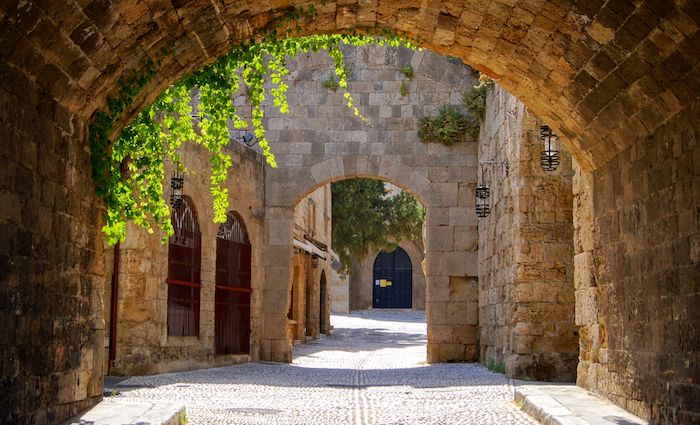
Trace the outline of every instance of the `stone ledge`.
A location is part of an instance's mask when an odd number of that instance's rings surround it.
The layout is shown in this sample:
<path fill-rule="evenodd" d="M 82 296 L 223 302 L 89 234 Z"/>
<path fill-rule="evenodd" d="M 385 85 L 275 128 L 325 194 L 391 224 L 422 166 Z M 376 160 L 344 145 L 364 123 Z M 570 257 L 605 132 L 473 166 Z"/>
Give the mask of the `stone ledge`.
<path fill-rule="evenodd" d="M 171 425 L 180 425 L 180 416 L 185 414 L 185 409 L 184 405 L 174 402 L 160 402 L 156 403 L 143 401 L 129 401 L 123 400 L 118 397 L 108 397 L 86 412 L 67 421 L 62 425 L 103 425 L 126 424 Z"/>
<path fill-rule="evenodd" d="M 523 385 L 514 388 L 514 401 L 522 406 L 523 411 L 545 425 L 648 425 L 648 423 L 604 399 L 597 397 L 579 386 L 564 384 L 555 384 L 553 385 Z"/>

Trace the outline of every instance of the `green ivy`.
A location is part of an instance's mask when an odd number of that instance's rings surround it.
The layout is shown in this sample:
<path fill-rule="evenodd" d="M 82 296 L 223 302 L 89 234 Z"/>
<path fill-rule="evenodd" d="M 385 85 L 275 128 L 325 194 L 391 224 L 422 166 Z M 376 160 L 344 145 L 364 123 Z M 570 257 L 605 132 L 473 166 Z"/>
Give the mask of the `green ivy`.
<path fill-rule="evenodd" d="M 453 106 L 447 105 L 442 107 L 436 116 L 428 117 L 422 117 L 419 123 L 418 134 L 420 140 L 425 143 L 438 142 L 448 146 L 467 140 L 467 136 L 474 138 L 478 136 L 480 126 L 478 120 L 472 116 L 463 114 L 460 110 Z"/>
<path fill-rule="evenodd" d="M 486 107 L 486 98 L 488 89 L 496 82 L 483 74 L 480 74 L 479 83 L 475 86 L 470 91 L 463 94 L 462 99 L 464 106 L 476 117 L 482 118 Z"/>
<path fill-rule="evenodd" d="M 294 37 L 276 35 L 284 25 L 315 16 L 315 7 L 296 9 L 283 16 L 283 24 L 277 23 L 261 41 L 237 46 L 214 63 L 187 76 L 167 89 L 149 106 L 136 116 L 116 140 L 110 141 L 109 136 L 135 97 L 157 72 L 159 61 L 147 62 L 140 73 L 128 76 L 121 82 L 118 96 L 108 101 L 108 112 L 98 112 L 90 128 L 93 171 L 98 195 L 104 200 L 107 210 L 103 231 L 109 244 L 123 241 L 126 235 L 126 224 L 129 220 L 153 233 L 154 227 L 164 231 L 164 241 L 173 234 L 169 208 L 163 191 L 165 160 L 182 168 L 178 148 L 187 142 L 199 144 L 208 150 L 211 164 L 211 189 L 215 222 L 224 222 L 229 207 L 226 180 L 232 161 L 224 149 L 230 141 L 228 125 L 229 119 L 237 129 L 248 127 L 248 123 L 239 115 L 231 100 L 242 85 L 246 85 L 252 110 L 251 126 L 268 164 L 275 168 L 276 163 L 266 137 L 263 104 L 267 96 L 265 83 L 270 82 L 270 94 L 274 104 L 283 114 L 289 111 L 286 95 L 288 87 L 283 78 L 288 74 L 287 59 L 306 52 L 325 50 L 332 59 L 339 88 L 343 90 L 347 106 L 359 117 L 364 120 L 347 89 L 347 72 L 343 64 L 343 54 L 340 48 L 341 43 L 357 46 L 372 44 L 411 47 L 410 43 L 391 33 L 382 33 L 383 38 L 367 34 L 321 35 Z M 196 110 L 193 106 L 192 96 L 197 90 L 199 94 Z"/>

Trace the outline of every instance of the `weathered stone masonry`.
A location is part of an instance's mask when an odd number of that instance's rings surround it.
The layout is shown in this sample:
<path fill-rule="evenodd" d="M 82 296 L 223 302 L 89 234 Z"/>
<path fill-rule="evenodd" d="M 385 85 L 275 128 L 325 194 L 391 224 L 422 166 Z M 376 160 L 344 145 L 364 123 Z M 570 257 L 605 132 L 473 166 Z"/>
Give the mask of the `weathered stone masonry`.
<path fill-rule="evenodd" d="M 581 326 L 580 355 L 577 379 L 578 384 L 597 391 L 639 416 L 650 418 L 655 423 L 700 423 L 700 334 L 700 160 L 699 125 L 700 102 L 696 101 L 649 137 L 639 140 L 605 168 L 590 174 L 577 171 L 575 177 L 575 244 L 576 324 Z"/>
<path fill-rule="evenodd" d="M 460 58 L 493 77 L 565 138 L 570 151 L 582 168 L 576 208 L 591 220 L 578 223 L 582 242 L 576 249 L 577 282 L 595 283 L 600 294 L 591 305 L 593 291 L 579 293 L 577 305 L 590 305 L 592 313 L 580 319 L 598 345 L 582 340 L 582 368 L 603 371 L 578 382 L 606 394 L 656 423 L 699 422 L 697 340 L 698 225 L 697 212 L 697 149 L 684 146 L 696 138 L 700 76 L 700 9 L 696 1 L 666 1 L 470 0 L 439 3 L 382 0 L 340 3 L 331 0 L 299 25 L 307 33 L 349 31 L 353 28 L 391 28 L 418 37 L 424 47 Z M 99 217 L 90 177 L 85 125 L 94 112 L 105 107 L 108 95 L 116 92 L 118 79 L 176 41 L 176 54 L 165 58 L 155 80 L 146 87 L 123 123 L 171 82 L 215 58 L 233 45 L 258 35 L 274 16 L 281 16 L 293 2 L 131 2 L 112 0 L 86 2 L 42 1 L 16 2 L 0 7 L 0 123 L 2 130 L 0 181 L 2 241 L 0 255 L 1 322 L 8 331 L 1 338 L 0 412 L 6 422 L 23 423 L 57 422 L 99 398 L 102 334 L 100 290 L 104 276 Z M 634 248 L 628 247 L 616 229 L 625 207 L 638 211 L 650 230 Z M 634 343 L 639 323 L 665 327 L 653 350 Z M 630 295 L 637 287 L 624 278 L 626 257 L 643 266 L 633 273 L 645 290 L 636 297 Z M 666 216 L 657 199 L 673 192 L 676 211 Z M 614 190 L 624 183 L 631 176 L 632 199 Z M 668 219 L 672 230 L 677 215 L 678 231 L 655 234 Z M 666 147 L 678 141 L 678 150 L 671 152 Z M 693 197 L 684 197 L 688 187 L 693 186 Z"/>
<path fill-rule="evenodd" d="M 524 105 L 496 84 L 488 93 L 486 112 L 479 143 L 479 161 L 507 161 L 509 168 L 508 176 L 501 165 L 486 165 L 485 182 L 491 189 L 492 212 L 488 217 L 479 219 L 479 312 L 481 362 L 504 363 L 507 376 L 542 380 L 574 381 L 578 354 L 578 332 L 574 324 L 573 250 L 571 158 L 565 150 L 561 151 L 561 164 L 555 172 L 545 172 L 540 168 L 539 157 L 542 147 L 539 137 L 540 120 L 526 109 Z"/>

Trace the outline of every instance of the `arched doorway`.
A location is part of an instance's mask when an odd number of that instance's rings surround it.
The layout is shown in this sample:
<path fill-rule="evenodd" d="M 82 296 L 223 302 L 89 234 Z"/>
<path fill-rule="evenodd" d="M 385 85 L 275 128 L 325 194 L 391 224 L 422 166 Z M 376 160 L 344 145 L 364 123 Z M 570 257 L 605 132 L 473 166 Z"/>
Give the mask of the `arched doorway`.
<path fill-rule="evenodd" d="M 171 218 L 174 234 L 169 238 L 168 261 L 168 293 L 167 300 L 168 304 L 167 327 L 169 336 L 199 336 L 201 281 L 201 234 L 196 214 L 191 199 L 185 196 L 172 210 Z"/>
<path fill-rule="evenodd" d="M 320 333 L 326 334 L 328 332 L 328 328 L 326 319 L 327 303 L 327 286 L 325 270 L 321 272 L 319 288 L 320 296 L 320 311 L 319 315 Z"/>
<path fill-rule="evenodd" d="M 217 354 L 247 354 L 250 349 L 250 308 L 251 286 L 251 246 L 246 229 L 241 219 L 235 213 L 228 213 L 226 222 L 220 226 L 217 235 L 216 264 L 215 321 L 215 348 Z"/>
<path fill-rule="evenodd" d="M 390 252 L 383 251 L 378 254 L 375 260 L 373 270 L 373 308 L 412 308 L 412 267 L 410 259 L 407 253 L 402 248 L 398 247 L 394 251 Z"/>

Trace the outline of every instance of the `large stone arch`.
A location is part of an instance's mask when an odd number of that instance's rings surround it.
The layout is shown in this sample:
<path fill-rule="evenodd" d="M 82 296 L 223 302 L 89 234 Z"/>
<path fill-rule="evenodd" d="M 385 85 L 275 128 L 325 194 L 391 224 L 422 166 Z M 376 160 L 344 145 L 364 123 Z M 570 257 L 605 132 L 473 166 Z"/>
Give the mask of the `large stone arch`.
<path fill-rule="evenodd" d="M 426 48 L 461 59 L 492 76 L 561 134 L 575 159 L 590 174 L 578 173 L 577 218 L 585 223 L 576 227 L 576 281 L 581 297 L 576 321 L 586 328 L 586 365 L 580 365 L 579 382 L 613 397 L 616 402 L 658 422 L 672 423 L 697 418 L 697 407 L 685 397 L 698 389 L 696 373 L 683 364 L 697 364 L 697 337 L 680 338 L 680 330 L 695 336 L 697 313 L 666 331 L 666 320 L 680 306 L 687 312 L 697 294 L 698 237 L 694 175 L 697 144 L 700 18 L 697 2 L 559 1 L 464 1 L 434 5 L 428 2 L 379 0 L 366 2 L 328 1 L 315 16 L 299 22 L 304 34 L 390 28 L 415 37 Z M 114 1 L 15 2 L 0 9 L 2 41 L 0 68 L 0 124 L 6 137 L 1 150 L 3 160 L 1 232 L 7 241 L 0 253 L 4 298 L 3 323 L 14 323 L 3 342 L 3 394 L 0 410 L 17 422 L 56 422 L 95 402 L 101 395 L 100 357 L 103 330 L 100 289 L 105 272 L 102 256 L 101 209 L 92 189 L 86 128 L 91 116 L 118 90 L 117 81 L 149 57 L 156 58 L 162 49 L 176 44 L 176 54 L 165 58 L 157 74 L 138 97 L 124 123 L 169 84 L 199 66 L 212 61 L 231 46 L 259 35 L 275 16 L 281 16 L 292 6 L 290 1 L 233 3 L 218 1 L 141 3 Z M 652 197 L 678 197 L 664 216 L 639 212 L 659 209 Z M 626 382 L 617 374 L 631 362 L 641 377 Z M 633 297 L 659 293 L 658 301 L 640 302 Z M 43 347 L 18 341 L 49 341 Z M 672 373 L 660 373 L 665 364 L 673 364 Z M 635 329 L 635 323 L 645 323 L 644 333 Z M 622 284 L 628 291 L 615 292 Z"/>
<path fill-rule="evenodd" d="M 316 7 L 314 14 L 299 18 L 300 34 L 339 32 L 394 30 L 418 40 L 418 44 L 436 52 L 456 57 L 492 76 L 561 134 L 577 161 L 587 170 L 597 168 L 629 145 L 629 136 L 644 137 L 653 131 L 692 100 L 682 79 L 697 79 L 697 5 L 690 0 L 679 4 L 657 3 L 546 1 L 483 2 L 472 0 L 434 5 L 416 0 L 403 1 L 378 0 L 367 2 L 330 1 Z M 35 82 L 37 87 L 84 121 L 105 105 L 107 96 L 116 92 L 117 80 L 148 57 L 156 59 L 163 48 L 175 46 L 175 54 L 165 58 L 156 77 L 137 100 L 137 109 L 182 75 L 216 59 L 232 46 L 261 36 L 277 18 L 286 16 L 295 6 L 293 1 L 228 3 L 216 0 L 179 3 L 136 4 L 124 1 L 94 2 L 84 7 L 75 2 L 19 3 L 3 10 L 7 38 L 17 47 L 7 54 L 7 63 Z"/>

